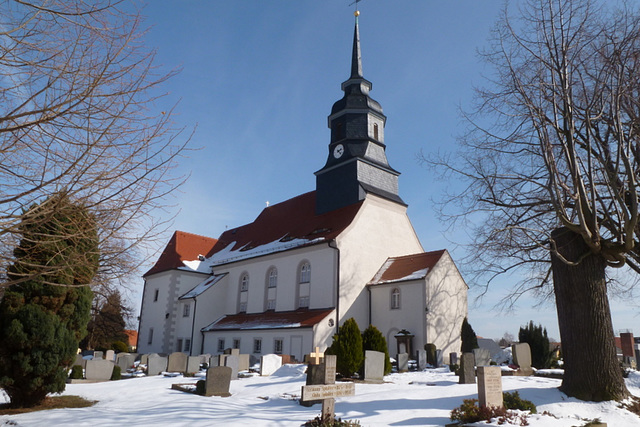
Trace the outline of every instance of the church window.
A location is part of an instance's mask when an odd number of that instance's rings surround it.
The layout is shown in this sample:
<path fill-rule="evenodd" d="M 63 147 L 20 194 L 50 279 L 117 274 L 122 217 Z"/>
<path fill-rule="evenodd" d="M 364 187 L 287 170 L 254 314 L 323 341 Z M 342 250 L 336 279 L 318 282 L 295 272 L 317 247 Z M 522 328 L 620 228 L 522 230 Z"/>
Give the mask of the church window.
<path fill-rule="evenodd" d="M 191 349 L 191 340 L 189 339 L 185 339 L 184 346 L 184 352 L 189 352 Z"/>
<path fill-rule="evenodd" d="M 177 352 L 181 352 L 183 347 L 183 339 L 179 338 L 181 339 L 177 339 L 176 350 Z"/>
<path fill-rule="evenodd" d="M 262 339 L 260 338 L 254 338 L 253 354 L 254 353 L 261 353 L 262 351 Z"/>
<path fill-rule="evenodd" d="M 373 126 L 374 135 L 374 139 L 376 140 L 380 139 L 379 138 L 378 124 L 376 122 Z"/>
<path fill-rule="evenodd" d="M 274 267 L 269 270 L 268 277 L 268 286 L 269 288 L 273 288 L 277 286 L 277 269 Z"/>
<path fill-rule="evenodd" d="M 233 347 L 231 348 L 238 349 L 240 348 L 240 338 L 234 338 L 233 341 Z"/>
<path fill-rule="evenodd" d="M 183 307 L 183 317 L 189 317 L 190 315 L 190 305 L 189 303 L 185 303 Z"/>
<path fill-rule="evenodd" d="M 306 262 L 305 262 L 301 265 L 300 270 L 300 279 L 299 283 L 308 283 L 310 282 L 310 278 L 311 270 L 310 263 Z"/>
<path fill-rule="evenodd" d="M 400 291 L 398 288 L 394 288 L 391 292 L 391 309 L 399 309 L 400 307 Z"/>
<path fill-rule="evenodd" d="M 219 338 L 218 341 L 217 351 L 219 352 L 223 352 L 225 349 L 225 339 L 223 338 Z"/>
<path fill-rule="evenodd" d="M 153 336 L 154 330 L 155 329 L 151 328 L 149 329 L 148 342 L 149 345 L 152 344 L 153 340 Z"/>
<path fill-rule="evenodd" d="M 159 291 L 158 289 L 155 289 L 154 293 L 154 297 L 153 301 L 156 302 L 158 301 Z"/>
<path fill-rule="evenodd" d="M 244 274 L 241 276 L 240 285 L 240 290 L 241 292 L 245 292 L 248 291 L 249 280 L 249 276 L 248 274 Z"/>
<path fill-rule="evenodd" d="M 274 353 L 277 354 L 282 354 L 283 352 L 283 339 L 281 338 L 275 338 L 274 341 Z"/>

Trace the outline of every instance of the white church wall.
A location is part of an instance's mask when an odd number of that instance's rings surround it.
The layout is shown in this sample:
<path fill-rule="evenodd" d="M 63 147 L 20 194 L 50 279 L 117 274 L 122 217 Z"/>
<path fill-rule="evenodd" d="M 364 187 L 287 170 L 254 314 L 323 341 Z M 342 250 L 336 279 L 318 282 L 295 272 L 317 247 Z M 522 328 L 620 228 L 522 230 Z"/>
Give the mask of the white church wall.
<path fill-rule="evenodd" d="M 341 324 L 350 317 L 354 317 L 362 331 L 368 326 L 369 301 L 365 286 L 373 277 L 380 267 L 388 257 L 406 255 L 424 251 L 406 214 L 406 207 L 372 195 L 367 195 L 366 199 L 353 222 L 336 240 L 340 249 L 340 292 L 339 315 Z"/>

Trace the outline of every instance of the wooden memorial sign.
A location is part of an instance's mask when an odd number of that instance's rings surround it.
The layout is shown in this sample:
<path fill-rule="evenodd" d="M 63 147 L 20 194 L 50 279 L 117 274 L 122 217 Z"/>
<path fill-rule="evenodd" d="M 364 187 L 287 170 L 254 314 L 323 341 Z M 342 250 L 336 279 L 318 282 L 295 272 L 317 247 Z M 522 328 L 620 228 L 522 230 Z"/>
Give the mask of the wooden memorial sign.
<path fill-rule="evenodd" d="M 325 366 L 325 384 L 313 385 L 307 385 L 302 387 L 302 392 L 301 401 L 313 401 L 322 400 L 322 420 L 333 420 L 335 415 L 335 398 L 355 395 L 355 384 L 350 382 L 339 383 L 335 384 L 335 378 L 337 357 L 333 355 L 324 356 Z M 316 357 L 312 353 L 309 357 Z M 318 349 L 316 349 L 316 354 L 318 353 Z"/>

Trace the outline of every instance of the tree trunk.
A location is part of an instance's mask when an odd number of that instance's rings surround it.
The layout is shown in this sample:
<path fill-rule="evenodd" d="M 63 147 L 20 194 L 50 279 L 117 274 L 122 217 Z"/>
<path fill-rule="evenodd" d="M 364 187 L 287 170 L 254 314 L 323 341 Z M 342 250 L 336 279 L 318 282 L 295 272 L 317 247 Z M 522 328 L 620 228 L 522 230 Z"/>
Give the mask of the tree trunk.
<path fill-rule="evenodd" d="M 594 254 L 587 255 L 576 267 L 566 264 L 553 252 L 551 256 L 554 287 L 564 363 L 564 376 L 560 390 L 569 396 L 591 401 L 621 400 L 629 395 L 616 354 L 605 276 L 606 262 L 600 255 Z M 558 253 L 571 262 L 578 261 L 589 249 L 581 236 L 565 228 L 558 228 L 551 233 L 556 245 Z"/>

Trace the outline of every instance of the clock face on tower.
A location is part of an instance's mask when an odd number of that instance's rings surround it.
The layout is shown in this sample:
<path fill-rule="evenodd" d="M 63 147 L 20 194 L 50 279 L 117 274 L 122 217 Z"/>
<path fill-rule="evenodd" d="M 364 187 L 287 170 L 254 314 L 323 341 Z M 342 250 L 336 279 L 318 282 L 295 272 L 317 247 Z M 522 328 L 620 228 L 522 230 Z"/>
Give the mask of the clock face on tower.
<path fill-rule="evenodd" d="M 334 158 L 338 159 L 339 158 L 344 154 L 344 146 L 341 144 L 339 144 L 334 147 L 333 154 Z"/>

